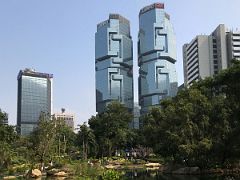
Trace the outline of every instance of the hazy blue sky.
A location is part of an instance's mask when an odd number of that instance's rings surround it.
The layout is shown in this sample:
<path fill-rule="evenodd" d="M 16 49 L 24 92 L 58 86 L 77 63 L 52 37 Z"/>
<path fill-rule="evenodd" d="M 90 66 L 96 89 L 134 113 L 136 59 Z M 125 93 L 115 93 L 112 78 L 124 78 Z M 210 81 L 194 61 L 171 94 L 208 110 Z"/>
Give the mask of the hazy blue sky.
<path fill-rule="evenodd" d="M 16 124 L 17 104 L 17 75 L 20 69 L 28 67 L 36 69 L 38 71 L 54 74 L 53 91 L 53 102 L 54 112 L 59 111 L 64 106 L 67 111 L 74 112 L 77 116 L 77 124 L 87 121 L 90 116 L 95 114 L 95 81 L 94 54 L 95 52 L 94 35 L 96 31 L 96 24 L 108 18 L 109 13 L 118 13 L 130 20 L 131 26 L 131 32 L 134 44 L 135 101 L 137 101 L 137 60 L 136 47 L 138 28 L 138 14 L 140 9 L 145 6 L 158 1 L 146 0 L 0 0 L 0 108 L 9 113 L 9 119 L 11 124 Z M 179 86 L 183 81 L 182 58 L 182 44 L 189 42 L 198 34 L 208 34 L 212 32 L 218 24 L 223 23 L 230 28 L 240 27 L 240 0 L 164 0 L 166 12 L 170 14 L 172 23 L 174 27 L 177 39 L 177 61 L 176 65 L 178 76 Z"/>

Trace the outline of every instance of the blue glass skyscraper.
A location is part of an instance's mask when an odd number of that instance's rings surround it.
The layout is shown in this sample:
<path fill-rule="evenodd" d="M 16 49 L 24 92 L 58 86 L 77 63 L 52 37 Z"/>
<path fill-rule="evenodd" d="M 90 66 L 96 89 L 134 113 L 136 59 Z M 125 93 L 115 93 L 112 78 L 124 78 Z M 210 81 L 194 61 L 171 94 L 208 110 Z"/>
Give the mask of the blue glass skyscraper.
<path fill-rule="evenodd" d="M 118 101 L 125 105 L 131 112 L 133 108 L 133 76 L 132 71 L 133 65 L 132 40 L 130 34 L 130 25 L 128 20 L 118 14 L 110 14 L 108 20 L 102 22 L 97 25 L 97 31 L 95 35 L 95 55 L 96 89 L 96 111 L 99 113 L 103 113 L 108 103 L 114 100 Z"/>
<path fill-rule="evenodd" d="M 18 91 L 17 114 L 17 122 L 19 133 L 22 135 L 29 135 L 37 126 L 40 115 L 42 112 L 51 115 L 52 107 L 52 81 L 53 75 L 51 74 L 37 72 L 31 69 L 26 69 L 20 71 L 18 75 Z"/>
<path fill-rule="evenodd" d="M 162 99 L 175 96 L 177 92 L 177 76 L 175 68 L 176 56 L 176 44 L 175 35 L 172 24 L 170 22 L 170 17 L 164 10 L 164 4 L 160 3 L 154 3 L 154 4 L 147 6 L 140 10 L 139 17 L 139 26 L 138 55 L 139 75 L 139 103 L 141 107 L 141 113 L 143 114 L 147 112 L 151 106 L 158 105 Z"/>

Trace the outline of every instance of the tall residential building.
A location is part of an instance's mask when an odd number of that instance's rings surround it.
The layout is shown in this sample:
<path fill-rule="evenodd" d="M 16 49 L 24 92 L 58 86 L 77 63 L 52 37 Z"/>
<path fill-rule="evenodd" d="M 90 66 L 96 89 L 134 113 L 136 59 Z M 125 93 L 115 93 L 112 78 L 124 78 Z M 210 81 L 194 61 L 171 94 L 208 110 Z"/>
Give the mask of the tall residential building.
<path fill-rule="evenodd" d="M 38 72 L 32 69 L 20 70 L 18 77 L 18 90 L 17 113 L 17 125 L 19 129 L 19 133 L 22 135 L 26 135 L 30 134 L 37 125 L 41 112 L 43 112 L 51 115 L 52 105 L 52 81 L 53 75 L 44 73 Z"/>
<path fill-rule="evenodd" d="M 188 44 L 183 45 L 183 56 L 184 62 L 183 60 L 184 72 L 184 85 L 186 86 L 190 85 L 195 81 L 199 79 L 200 77 L 203 78 L 207 77 L 211 75 L 210 71 L 211 67 L 209 59 L 209 53 L 210 53 L 209 49 L 208 36 L 206 35 L 199 35 Z M 214 39 L 214 44 L 216 44 L 215 40 Z"/>
<path fill-rule="evenodd" d="M 231 63 L 230 60 L 235 59 L 236 59 L 240 60 L 240 30 L 232 30 L 227 33 L 227 46 L 228 50 L 227 48 L 228 56 L 228 65 L 232 64 Z"/>
<path fill-rule="evenodd" d="M 176 95 L 178 87 L 177 79 L 177 75 L 175 67 L 176 57 L 176 44 L 175 35 L 172 24 L 170 22 L 170 17 L 164 10 L 164 4 L 160 3 L 154 3 L 154 4 L 147 6 L 140 10 L 139 17 L 138 53 L 139 77 L 139 103 L 141 107 L 141 114 L 147 113 L 150 107 L 159 104 L 161 100 L 167 97 L 172 97 Z"/>
<path fill-rule="evenodd" d="M 191 85 L 194 81 L 198 81 L 199 79 L 203 79 L 206 77 L 212 76 L 222 70 L 227 68 L 231 64 L 231 60 L 235 58 L 240 58 L 240 31 L 228 31 L 224 24 L 220 24 L 210 35 L 199 35 L 194 38 L 191 42 L 183 46 L 183 57 L 184 79 L 184 85 L 187 87 Z"/>
<path fill-rule="evenodd" d="M 133 62 L 132 39 L 130 33 L 130 26 L 129 21 L 125 18 L 118 14 L 110 14 L 108 20 L 102 22 L 97 25 L 97 31 L 95 35 L 95 60 L 96 82 L 96 111 L 99 113 L 103 113 L 108 103 L 114 100 L 118 101 L 125 105 L 131 112 L 133 108 Z"/>
<path fill-rule="evenodd" d="M 61 113 L 55 113 L 54 116 L 56 119 L 57 120 L 63 120 L 65 124 L 69 127 L 74 131 L 74 127 L 75 115 L 71 113 L 66 113 L 64 108 L 60 109 L 62 110 Z"/>

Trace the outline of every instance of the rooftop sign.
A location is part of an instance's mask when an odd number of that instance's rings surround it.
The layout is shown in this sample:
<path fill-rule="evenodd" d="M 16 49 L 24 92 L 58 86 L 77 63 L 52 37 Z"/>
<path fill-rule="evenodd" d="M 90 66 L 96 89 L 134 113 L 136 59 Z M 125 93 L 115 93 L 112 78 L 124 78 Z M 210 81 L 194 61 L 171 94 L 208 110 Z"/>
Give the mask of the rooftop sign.
<path fill-rule="evenodd" d="M 159 9 L 164 9 L 164 3 L 156 3 L 152 4 L 141 9 L 139 15 L 144 14 L 146 12 L 156 8 Z"/>

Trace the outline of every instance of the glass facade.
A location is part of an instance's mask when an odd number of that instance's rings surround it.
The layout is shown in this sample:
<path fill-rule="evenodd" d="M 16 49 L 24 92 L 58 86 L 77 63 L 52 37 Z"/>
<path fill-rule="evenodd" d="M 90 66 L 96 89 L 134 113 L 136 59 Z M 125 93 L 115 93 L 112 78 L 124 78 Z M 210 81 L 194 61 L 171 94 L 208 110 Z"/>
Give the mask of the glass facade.
<path fill-rule="evenodd" d="M 117 14 L 110 14 L 109 19 L 97 25 L 97 31 L 95 34 L 95 55 L 96 89 L 96 111 L 99 113 L 104 112 L 105 109 L 108 103 L 114 100 L 116 100 L 122 103 L 132 112 L 133 106 L 133 75 L 132 71 L 133 67 L 132 44 L 132 40 L 130 34 L 130 25 L 128 20 L 121 16 Z"/>
<path fill-rule="evenodd" d="M 131 123 L 130 122 L 130 127 L 135 129 L 139 129 L 140 125 L 139 121 L 140 117 L 140 107 L 138 103 L 136 102 L 134 102 L 133 117 L 133 119 Z"/>
<path fill-rule="evenodd" d="M 33 131 L 33 130 L 37 125 L 41 112 L 43 112 L 51 114 L 52 98 L 51 92 L 52 88 L 52 75 L 50 74 L 40 73 L 29 69 L 25 69 L 24 71 L 20 71 L 18 77 L 18 105 L 17 124 L 20 129 L 20 134 L 23 135 L 27 135 Z"/>
<path fill-rule="evenodd" d="M 138 47 L 138 54 L 139 76 L 139 103 L 141 107 L 141 114 L 147 113 L 150 107 L 159 104 L 161 100 L 167 97 L 172 97 L 176 95 L 178 86 L 177 81 L 177 76 L 175 67 L 176 57 L 176 44 L 175 35 L 172 24 L 170 22 L 170 17 L 164 10 L 164 4 L 160 3 L 154 3 L 154 4 L 147 6 L 140 10 L 139 17 L 139 24 Z"/>

